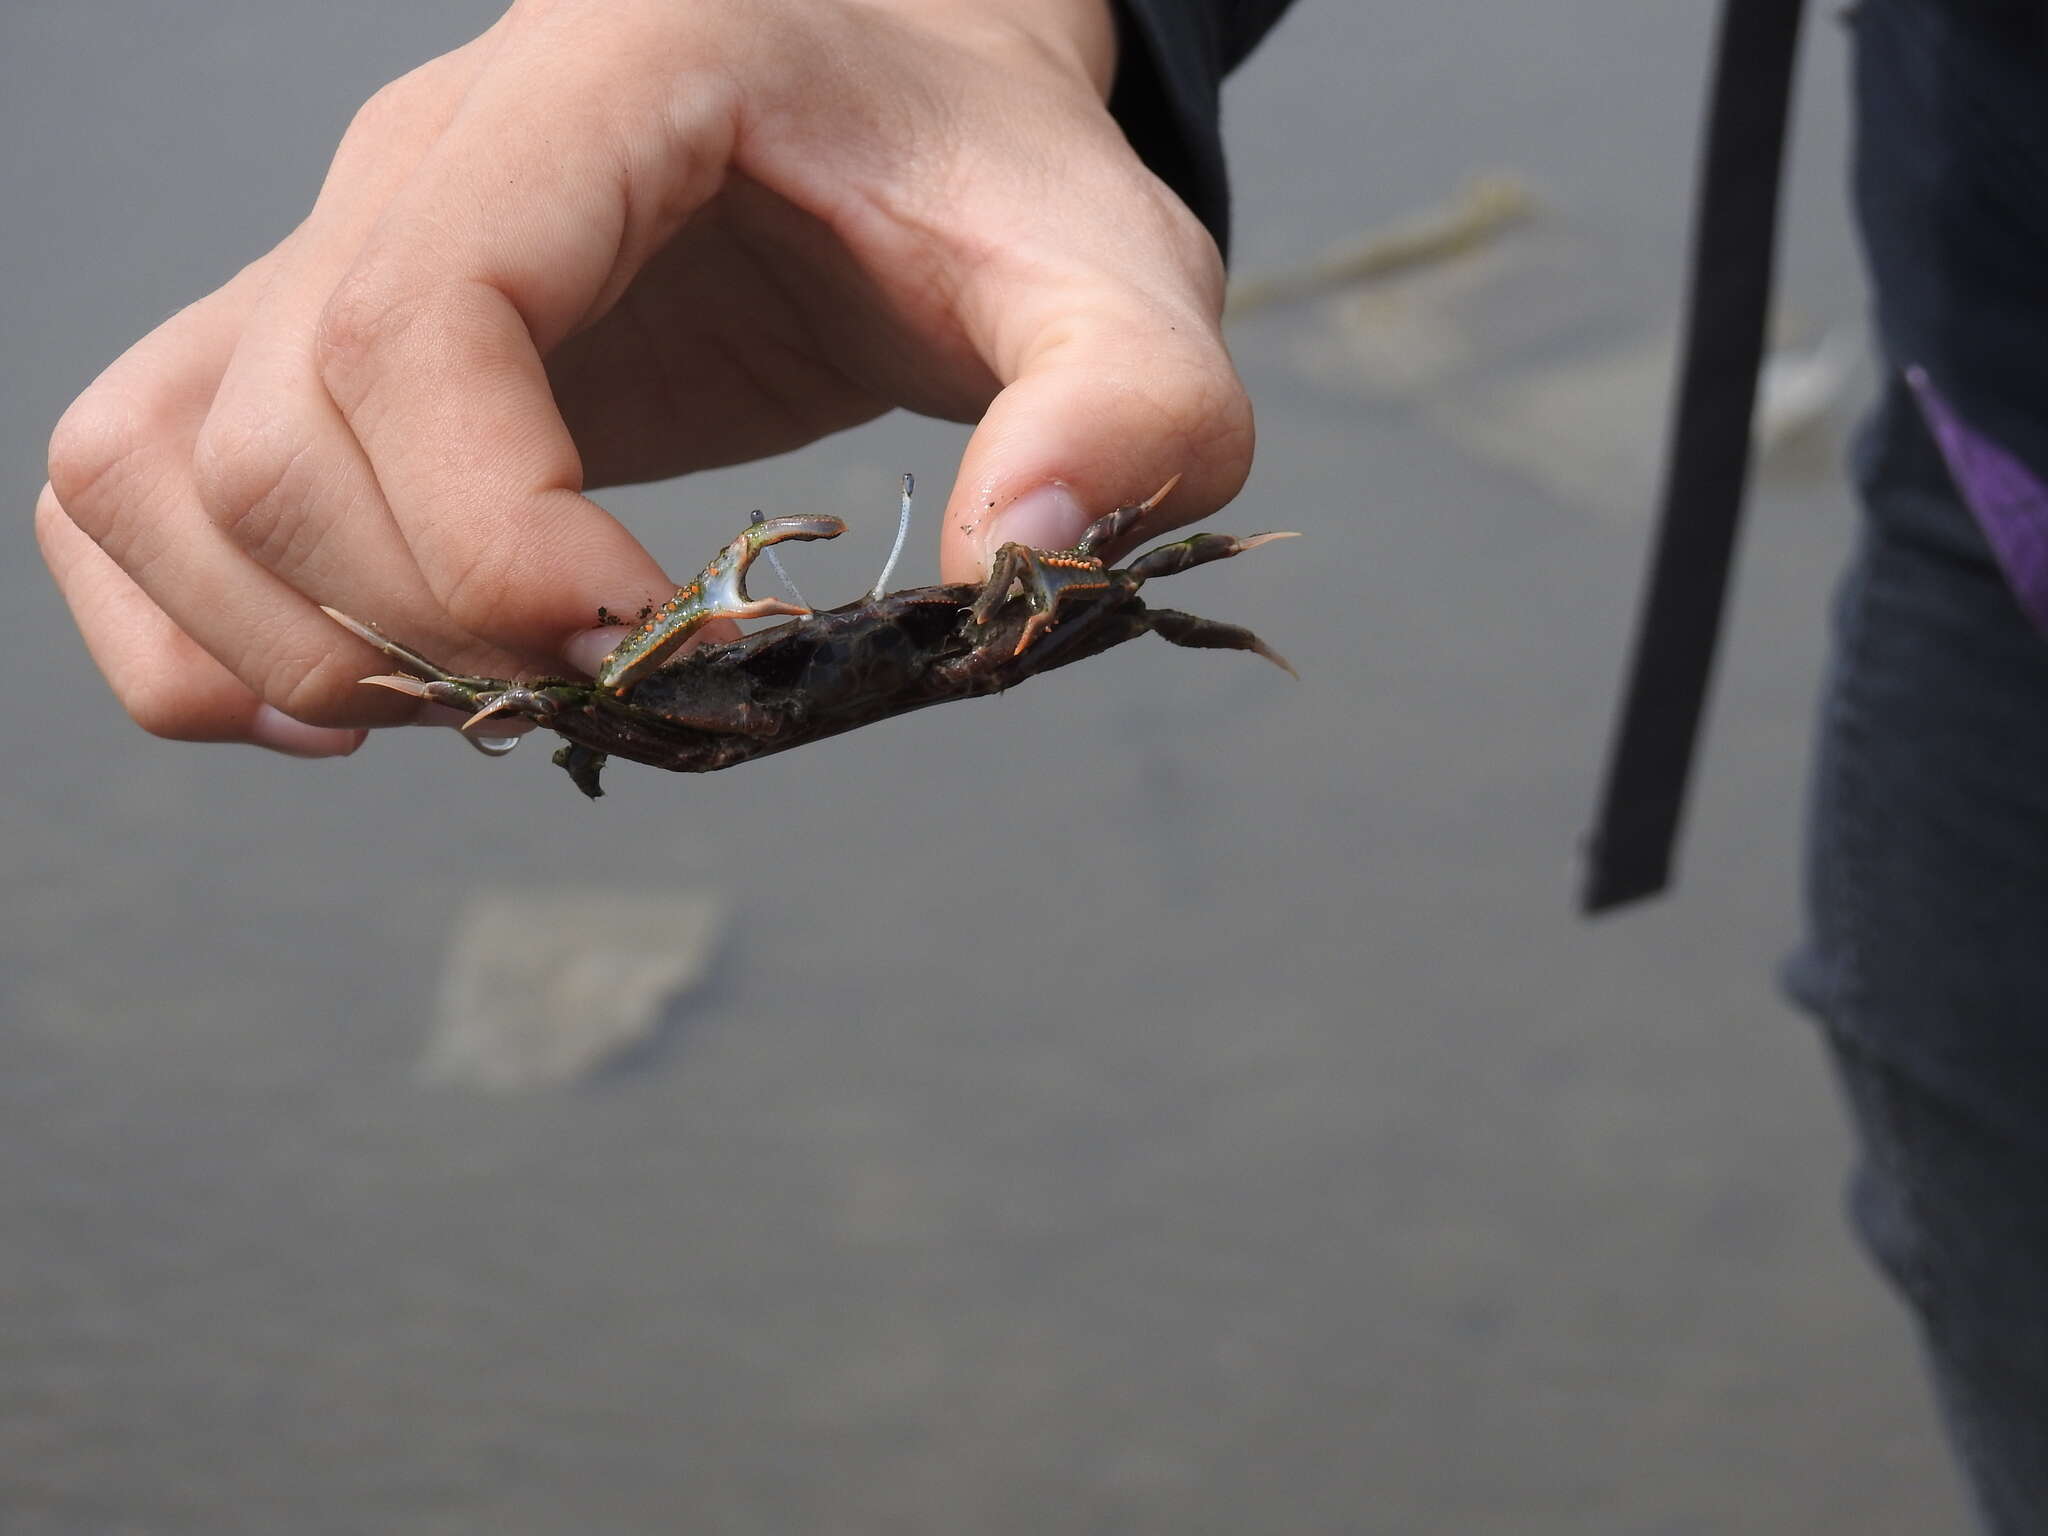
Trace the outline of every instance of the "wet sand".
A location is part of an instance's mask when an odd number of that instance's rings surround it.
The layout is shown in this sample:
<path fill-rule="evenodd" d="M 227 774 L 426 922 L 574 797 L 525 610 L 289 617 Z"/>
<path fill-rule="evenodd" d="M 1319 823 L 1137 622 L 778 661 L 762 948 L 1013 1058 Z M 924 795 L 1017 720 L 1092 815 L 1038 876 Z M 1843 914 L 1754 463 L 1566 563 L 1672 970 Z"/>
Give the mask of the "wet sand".
<path fill-rule="evenodd" d="M 438 732 L 393 734 L 339 765 L 153 742 L 126 724 L 84 657 L 26 541 L 44 434 L 65 402 L 132 337 L 292 226 L 356 100 L 485 19 L 487 6 L 79 8 L 32 0 L 0 20 L 12 301 L 0 306 L 0 429 L 22 532 L 0 575 L 0 631 L 11 659 L 0 959 L 0 1529 L 15 1533 L 707 1531 L 1652 1533 L 1963 1528 L 1903 1317 L 1852 1249 L 1838 1210 L 1848 1151 L 1821 1052 L 1770 979 L 1797 932 L 1799 801 L 1830 586 L 1853 520 L 1834 462 L 1847 407 L 1777 459 L 1758 500 L 1678 896 L 1591 927 L 1572 914 L 1572 849 L 1591 802 L 1647 528 L 1640 508 L 1662 407 L 1588 388 L 1653 354 L 1678 298 L 1705 8 L 1303 6 L 1232 88 L 1241 266 L 1269 269 L 1446 195 L 1473 169 L 1521 174 L 1546 211 L 1475 270 L 1355 304 L 1331 295 L 1247 316 L 1233 338 L 1261 411 L 1259 468 L 1217 527 L 1309 535 L 1175 580 L 1173 604 L 1255 627 L 1302 670 L 1299 686 L 1251 658 L 1135 645 L 1001 699 L 948 707 L 709 779 L 617 767 L 605 802 L 584 804 L 536 744 L 491 765 Z M 480 889 L 590 886 L 708 895 L 728 917 L 718 957 L 651 1046 L 594 1083 L 509 1097 L 419 1083 L 456 916 Z M 858 591 L 888 545 L 897 472 L 945 481 L 960 431 L 894 419 L 769 464 L 606 497 L 675 570 L 694 568 L 752 506 L 847 515 L 849 548 L 800 552 L 812 595 Z M 1808 335 L 1859 323 L 1861 300 L 1841 197 L 1841 40 L 1823 27 L 1810 39 L 1783 293 Z M 928 526 L 898 580 L 933 576 Z"/>

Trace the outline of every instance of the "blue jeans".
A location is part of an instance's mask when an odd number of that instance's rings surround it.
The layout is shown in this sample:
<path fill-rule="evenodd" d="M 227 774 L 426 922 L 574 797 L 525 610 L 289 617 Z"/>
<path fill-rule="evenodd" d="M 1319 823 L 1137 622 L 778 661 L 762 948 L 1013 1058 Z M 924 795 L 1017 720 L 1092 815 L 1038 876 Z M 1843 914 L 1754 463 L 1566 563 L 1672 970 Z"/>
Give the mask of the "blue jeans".
<path fill-rule="evenodd" d="M 1858 128 L 1857 205 L 1891 382 L 1859 441 L 1854 468 L 1866 516 L 1861 544 L 1838 600 L 1835 658 L 1823 712 L 1809 849 L 1809 941 L 1788 967 L 1789 990 L 1823 1022 L 1862 1145 L 1851 1210 L 1864 1244 L 1916 1314 L 1947 1423 L 1989 1531 L 2048 1532 L 2048 642 L 2021 613 L 1897 373 L 1919 362 L 1947 384 L 1959 413 L 2033 464 L 2048 469 L 2048 19 L 2039 5 L 1976 0 L 1868 0 L 1856 10 Z"/>

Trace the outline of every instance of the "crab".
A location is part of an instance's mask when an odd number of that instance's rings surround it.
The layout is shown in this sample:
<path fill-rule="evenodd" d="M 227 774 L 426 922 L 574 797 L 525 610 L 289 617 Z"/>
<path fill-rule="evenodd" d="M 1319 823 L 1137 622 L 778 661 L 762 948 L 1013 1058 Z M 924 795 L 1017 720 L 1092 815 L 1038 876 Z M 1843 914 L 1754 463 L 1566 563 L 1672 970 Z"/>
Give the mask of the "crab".
<path fill-rule="evenodd" d="M 1137 594 L 1147 582 L 1294 535 L 1275 531 L 1244 537 L 1207 532 L 1155 547 L 1114 568 L 1097 552 L 1129 537 L 1176 483 L 1172 481 L 1151 497 L 1103 515 L 1071 549 L 1039 549 L 1012 542 L 999 547 L 986 581 L 883 591 L 895 555 L 869 595 L 823 612 L 797 602 L 749 597 L 745 576 L 756 558 L 778 542 L 835 538 L 847 527 L 839 517 L 760 515 L 667 603 L 642 615 L 588 681 L 548 678 L 525 682 L 452 673 L 359 620 L 330 608 L 328 616 L 404 669 L 361 681 L 471 713 L 462 730 L 479 749 L 498 756 L 517 741 L 492 738 L 484 728 L 505 719 L 529 720 L 565 738 L 554 758 L 586 796 L 597 799 L 606 760 L 617 757 L 679 772 L 714 772 L 939 703 L 995 693 L 1152 632 L 1177 647 L 1251 651 L 1290 673 L 1295 669 L 1248 629 L 1146 604 Z M 788 618 L 788 622 L 729 641 L 704 643 L 677 656 L 684 643 L 713 619 Z M 903 502 L 907 526 L 911 479 L 905 475 Z"/>

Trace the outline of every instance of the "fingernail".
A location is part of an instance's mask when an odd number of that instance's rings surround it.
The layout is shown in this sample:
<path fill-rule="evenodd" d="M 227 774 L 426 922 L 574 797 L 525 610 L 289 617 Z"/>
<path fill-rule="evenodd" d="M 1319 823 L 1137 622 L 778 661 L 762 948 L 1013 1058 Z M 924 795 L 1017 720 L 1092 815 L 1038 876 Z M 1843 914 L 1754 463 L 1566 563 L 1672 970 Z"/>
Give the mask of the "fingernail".
<path fill-rule="evenodd" d="M 368 736 L 365 730 L 316 727 L 294 719 L 271 705 L 261 705 L 251 723 L 251 740 L 257 745 L 282 754 L 303 759 L 314 759 L 347 756 L 357 750 Z"/>
<path fill-rule="evenodd" d="M 595 676 L 602 661 L 619 643 L 627 632 L 616 625 L 588 630 L 575 636 L 563 646 L 562 655 L 567 665 L 586 676 Z"/>
<path fill-rule="evenodd" d="M 1064 549 L 1075 544 L 1091 520 L 1067 486 L 1053 481 L 1024 494 L 983 522 L 973 537 L 984 569 L 1001 544 L 1014 542 L 1041 549 Z"/>
<path fill-rule="evenodd" d="M 586 631 L 573 637 L 562 646 L 562 659 L 573 669 L 594 678 L 605 658 L 632 632 L 616 624 Z M 720 643 L 738 638 L 741 632 L 736 623 L 723 619 L 713 619 L 695 630 L 679 654 L 686 654 L 698 645 Z"/>

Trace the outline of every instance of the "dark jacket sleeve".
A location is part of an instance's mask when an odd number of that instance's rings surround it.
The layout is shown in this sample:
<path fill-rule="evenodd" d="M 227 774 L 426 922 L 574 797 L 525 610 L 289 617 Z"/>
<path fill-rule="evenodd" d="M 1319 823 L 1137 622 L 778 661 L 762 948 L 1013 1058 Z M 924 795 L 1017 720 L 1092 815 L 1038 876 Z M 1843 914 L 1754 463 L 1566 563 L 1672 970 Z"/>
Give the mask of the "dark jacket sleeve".
<path fill-rule="evenodd" d="M 1219 121 L 1220 83 L 1253 50 L 1286 8 L 1290 0 L 1117 0 L 1120 66 L 1109 106 L 1132 144 L 1152 171 L 1174 189 L 1210 230 L 1227 256 L 1229 245 L 1229 200 Z"/>

